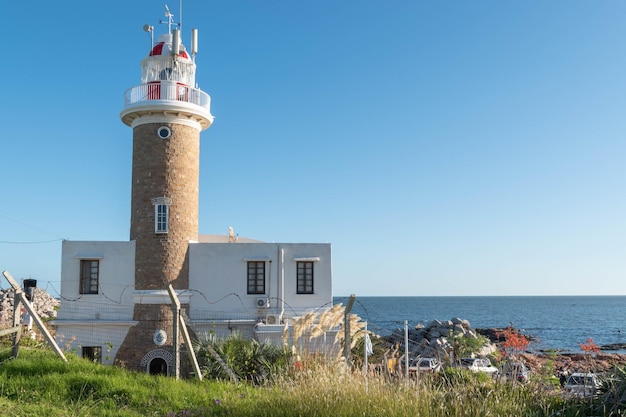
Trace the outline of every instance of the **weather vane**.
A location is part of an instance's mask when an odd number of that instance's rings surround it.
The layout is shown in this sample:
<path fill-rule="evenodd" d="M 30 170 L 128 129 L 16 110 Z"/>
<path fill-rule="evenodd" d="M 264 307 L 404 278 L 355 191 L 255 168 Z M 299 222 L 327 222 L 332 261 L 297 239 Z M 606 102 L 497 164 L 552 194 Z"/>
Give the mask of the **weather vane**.
<path fill-rule="evenodd" d="M 167 21 L 163 20 L 159 20 L 160 25 L 161 24 L 167 24 L 168 26 L 168 33 L 170 34 L 172 33 L 171 29 L 172 25 L 176 26 L 180 29 L 182 29 L 182 25 L 179 21 L 179 23 L 174 22 L 174 15 L 170 12 L 169 8 L 166 4 L 165 6 L 165 11 L 166 9 L 165 16 L 167 17 Z"/>

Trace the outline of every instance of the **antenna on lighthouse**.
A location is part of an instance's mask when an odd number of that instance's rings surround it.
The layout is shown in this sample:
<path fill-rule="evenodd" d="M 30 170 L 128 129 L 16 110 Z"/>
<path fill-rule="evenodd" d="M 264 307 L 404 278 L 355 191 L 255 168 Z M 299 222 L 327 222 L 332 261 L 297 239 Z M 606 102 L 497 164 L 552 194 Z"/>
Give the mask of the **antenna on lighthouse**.
<path fill-rule="evenodd" d="M 181 31 L 182 33 L 182 21 L 183 17 L 182 10 L 182 0 L 179 0 L 179 28 Z"/>
<path fill-rule="evenodd" d="M 174 16 L 170 11 L 168 6 L 166 4 L 165 7 L 165 16 L 167 19 L 166 21 L 162 20 L 159 20 L 159 23 L 168 25 L 168 34 L 172 34 L 172 25 L 176 26 L 180 28 L 181 27 L 181 23 L 176 23 L 173 18 Z"/>
<path fill-rule="evenodd" d="M 172 54 L 175 56 L 179 55 L 180 51 L 180 30 L 178 29 L 174 29 L 173 31 L 172 46 Z"/>
<path fill-rule="evenodd" d="M 192 58 L 194 58 L 198 51 L 198 29 L 194 28 L 191 32 L 191 50 Z"/>
<path fill-rule="evenodd" d="M 151 38 L 151 51 L 154 46 L 154 26 L 153 26 L 146 24 L 143 26 L 143 30 L 147 33 L 150 34 Z"/>
<path fill-rule="evenodd" d="M 165 9 L 166 11 L 165 15 L 168 19 L 168 33 L 172 34 L 171 30 L 171 26 L 173 22 L 173 15 L 170 11 L 167 5 L 165 5 Z"/>

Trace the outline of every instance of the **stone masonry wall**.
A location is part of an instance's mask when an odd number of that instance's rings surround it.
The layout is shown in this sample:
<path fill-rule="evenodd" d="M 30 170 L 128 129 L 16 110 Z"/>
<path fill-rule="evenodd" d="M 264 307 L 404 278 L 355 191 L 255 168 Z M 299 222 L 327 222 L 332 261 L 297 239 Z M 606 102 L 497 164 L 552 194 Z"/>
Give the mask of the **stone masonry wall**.
<path fill-rule="evenodd" d="M 137 325 L 129 329 L 129 332 L 117 353 L 115 361 L 117 365 L 123 366 L 130 370 L 147 371 L 140 367 L 141 360 L 151 351 L 155 349 L 162 349 L 173 353 L 173 314 L 171 305 L 141 305 L 139 304 L 135 306 L 134 316 L 136 320 L 140 321 Z M 165 344 L 161 346 L 157 346 L 153 340 L 154 333 L 159 330 L 164 330 L 167 335 L 167 340 Z"/>
<path fill-rule="evenodd" d="M 200 133 L 197 129 L 184 125 L 167 123 L 152 123 L 136 126 L 133 130 L 133 153 L 131 219 L 130 239 L 136 241 L 135 267 L 135 290 L 165 290 L 170 283 L 177 289 L 188 289 L 189 282 L 188 244 L 190 240 L 198 241 L 199 146 Z M 172 313 L 170 305 L 148 305 L 136 304 L 133 319 L 140 322 L 130 329 L 116 356 L 116 362 L 132 369 L 140 369 L 141 361 L 148 353 L 156 349 L 172 351 Z M 171 198 L 168 233 L 158 235 L 155 231 L 155 212 L 152 199 L 161 197 Z M 154 332 L 161 329 L 167 331 L 168 339 L 164 346 L 156 346 L 153 340 Z M 171 129 L 171 136 L 166 139 L 159 138 L 157 131 L 162 125 Z"/>
<path fill-rule="evenodd" d="M 177 289 L 188 289 L 188 268 L 187 253 L 189 240 L 198 240 L 199 150 L 199 131 L 191 127 L 177 124 L 153 123 L 135 127 L 133 131 L 133 160 L 132 183 L 131 222 L 130 240 L 136 240 L 136 260 L 135 283 L 136 289 L 165 289 L 170 282 Z M 154 207 L 151 200 L 158 197 L 167 197 L 173 199 L 169 211 L 169 234 L 156 234 Z M 169 139 L 161 139 L 157 134 L 158 127 L 168 126 L 173 134 Z"/>

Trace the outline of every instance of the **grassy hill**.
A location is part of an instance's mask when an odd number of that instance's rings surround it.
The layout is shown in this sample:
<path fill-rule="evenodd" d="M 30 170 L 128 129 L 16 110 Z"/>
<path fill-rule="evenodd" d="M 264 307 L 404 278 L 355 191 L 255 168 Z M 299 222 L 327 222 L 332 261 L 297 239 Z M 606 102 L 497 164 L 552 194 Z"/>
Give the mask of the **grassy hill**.
<path fill-rule="evenodd" d="M 119 368 L 103 366 L 69 355 L 69 362 L 65 363 L 48 350 L 39 348 L 22 348 L 18 359 L 7 359 L 8 354 L 0 355 L 0 416 L 157 416 L 180 417 L 211 416 L 300 416 L 304 417 L 323 416 L 447 416 L 584 416 L 590 404 L 572 402 L 552 393 L 540 390 L 537 385 L 510 385 L 465 375 L 445 375 L 408 382 L 399 379 L 372 378 L 366 379 L 358 374 L 343 372 L 340 366 L 330 369 L 312 365 L 286 376 L 278 376 L 272 384 L 263 386 L 206 380 L 179 380 L 126 371 Z"/>

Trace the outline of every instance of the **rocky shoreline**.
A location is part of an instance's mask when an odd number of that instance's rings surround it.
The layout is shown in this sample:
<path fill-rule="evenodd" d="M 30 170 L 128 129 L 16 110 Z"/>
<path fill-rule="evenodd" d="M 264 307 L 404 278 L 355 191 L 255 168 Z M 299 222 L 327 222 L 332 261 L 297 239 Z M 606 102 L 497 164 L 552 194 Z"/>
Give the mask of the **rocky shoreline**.
<path fill-rule="evenodd" d="M 512 327 L 506 328 L 472 329 L 469 321 L 457 318 L 445 321 L 435 320 L 426 326 L 420 324 L 409 330 L 410 356 L 435 357 L 441 358 L 449 356 L 450 352 L 454 350 L 454 345 L 459 339 L 468 338 L 477 339 L 481 337 L 487 338 L 489 342 L 480 349 L 478 356 L 490 356 L 503 348 L 505 331 L 512 331 L 518 334 L 518 330 Z M 624 349 L 626 346 L 611 345 L 609 346 L 599 346 L 595 352 L 574 353 L 557 351 L 553 352 L 539 351 L 540 352 L 522 351 L 518 355 L 532 372 L 538 372 L 551 368 L 556 373 L 591 372 L 605 372 L 617 365 L 626 366 L 626 354 L 607 352 L 613 350 Z M 399 329 L 384 339 L 393 344 L 398 343 L 404 343 L 404 330 Z M 533 340 L 532 335 L 521 335 L 529 341 Z"/>
<path fill-rule="evenodd" d="M 622 366 L 626 365 L 626 354 L 608 353 L 585 354 L 579 353 L 523 353 L 519 355 L 532 372 L 538 372 L 545 368 L 548 363 L 552 361 L 555 372 L 564 372 L 568 374 L 575 372 L 589 372 L 602 373 L 608 371 L 616 366 Z"/>
<path fill-rule="evenodd" d="M 543 351 L 535 352 L 523 352 L 519 355 L 532 372 L 538 372 L 551 362 L 555 371 L 570 374 L 574 372 L 606 372 L 617 365 L 622 366 L 626 365 L 626 354 L 612 353 L 605 352 L 611 350 L 618 350 L 626 348 L 624 345 L 609 345 L 605 346 L 598 346 L 600 352 L 592 353 L 550 352 Z M 500 347 L 503 342 L 501 335 L 505 329 L 492 328 L 490 329 L 476 329 L 476 332 L 486 337 L 495 345 Z M 533 339 L 532 335 L 523 335 L 527 338 L 532 341 Z"/>

